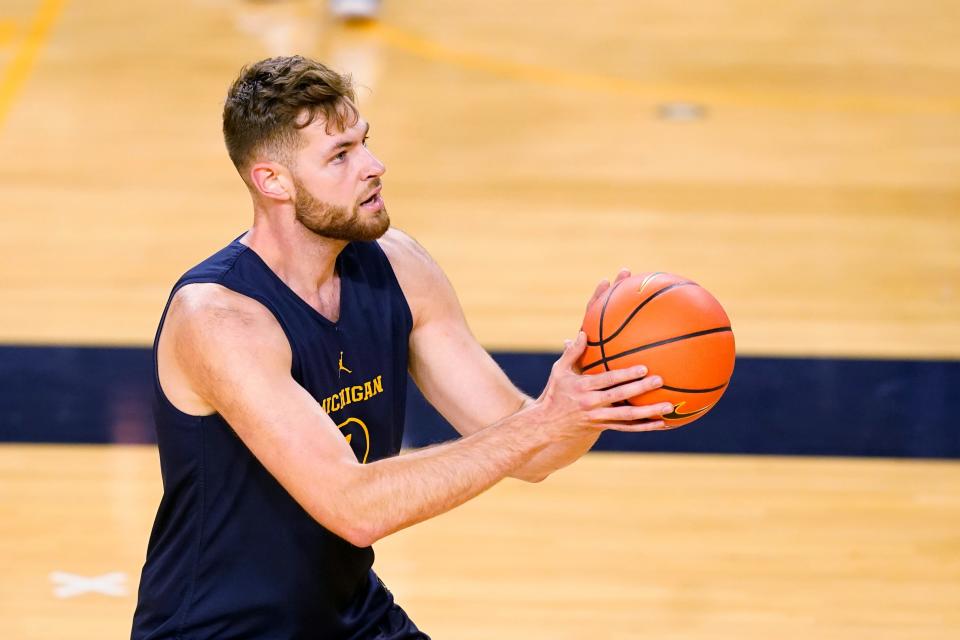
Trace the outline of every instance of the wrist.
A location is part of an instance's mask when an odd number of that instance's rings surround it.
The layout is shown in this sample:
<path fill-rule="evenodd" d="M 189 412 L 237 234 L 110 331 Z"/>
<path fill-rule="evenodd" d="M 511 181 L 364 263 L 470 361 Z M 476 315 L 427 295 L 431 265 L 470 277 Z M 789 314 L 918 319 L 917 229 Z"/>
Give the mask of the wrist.
<path fill-rule="evenodd" d="M 524 446 L 533 454 L 551 444 L 551 439 L 546 428 L 548 421 L 544 405 L 540 401 L 527 398 L 520 409 L 510 417 L 510 430 Z"/>

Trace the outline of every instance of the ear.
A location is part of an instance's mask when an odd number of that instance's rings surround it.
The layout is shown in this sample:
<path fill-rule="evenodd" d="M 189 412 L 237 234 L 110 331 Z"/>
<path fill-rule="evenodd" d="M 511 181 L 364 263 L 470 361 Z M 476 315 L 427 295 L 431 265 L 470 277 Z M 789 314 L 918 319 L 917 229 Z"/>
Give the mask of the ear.
<path fill-rule="evenodd" d="M 270 199 L 283 201 L 292 200 L 294 195 L 293 184 L 285 167 L 274 162 L 260 162 L 251 166 L 248 173 L 252 186 L 262 195 Z"/>

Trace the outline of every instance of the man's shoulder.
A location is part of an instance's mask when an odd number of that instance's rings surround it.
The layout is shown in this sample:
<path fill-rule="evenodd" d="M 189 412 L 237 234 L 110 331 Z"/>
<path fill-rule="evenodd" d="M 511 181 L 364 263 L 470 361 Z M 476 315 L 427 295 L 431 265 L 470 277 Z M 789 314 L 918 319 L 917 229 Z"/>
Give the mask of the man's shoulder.
<path fill-rule="evenodd" d="M 161 381 L 169 398 L 181 410 L 194 415 L 207 415 L 214 411 L 220 412 L 231 396 L 254 372 L 266 372 L 270 375 L 289 374 L 292 361 L 291 351 L 282 328 L 269 311 L 258 302 L 219 284 L 203 282 L 183 285 L 175 294 L 162 328 L 157 350 L 158 376 L 168 376 L 166 381 Z M 177 404 L 175 398 L 185 405 Z"/>
<path fill-rule="evenodd" d="M 271 312 L 261 303 L 218 283 L 206 282 L 184 284 L 173 296 L 167 316 L 167 324 L 173 323 L 183 330 L 190 331 L 200 331 L 214 337 L 227 337 L 226 333 L 235 333 L 242 334 L 251 331 L 271 330 L 277 323 Z"/>
<path fill-rule="evenodd" d="M 398 277 L 403 285 L 404 280 L 420 280 L 433 274 L 440 272 L 440 268 L 424 247 L 411 236 L 404 231 L 391 227 L 378 241 Z"/>
<path fill-rule="evenodd" d="M 424 319 L 437 316 L 436 309 L 458 308 L 456 297 L 451 284 L 443 270 L 422 245 L 405 232 L 392 228 L 379 241 L 389 260 L 414 317 L 414 324 L 418 325 Z"/>

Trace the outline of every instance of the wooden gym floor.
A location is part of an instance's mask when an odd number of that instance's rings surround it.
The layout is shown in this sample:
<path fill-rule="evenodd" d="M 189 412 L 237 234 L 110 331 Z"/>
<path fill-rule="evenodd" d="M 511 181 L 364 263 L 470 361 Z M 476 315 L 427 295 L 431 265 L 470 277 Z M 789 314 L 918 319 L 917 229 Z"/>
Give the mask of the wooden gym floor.
<path fill-rule="evenodd" d="M 378 543 L 376 569 L 417 623 L 438 639 L 753 639 L 954 639 L 960 629 L 960 527 L 960 466 L 951 462 L 594 453 L 536 486 L 508 480 L 461 508 Z M 128 636 L 137 579 L 160 491 L 154 447 L 9 445 L 0 450 L 0 549 L 4 563 L 0 591 L 0 614 L 5 638 L 98 640 Z M 55 571 L 93 578 L 122 588 L 116 598 L 94 591 L 63 599 L 55 596 Z M 127 577 L 116 582 L 103 577 L 116 571 Z"/>
<path fill-rule="evenodd" d="M 245 194 L 222 148 L 219 119 L 222 95 L 241 65 L 268 55 L 303 52 L 354 72 L 362 84 L 361 107 L 372 124 L 371 146 L 388 165 L 384 192 L 394 223 L 420 239 L 448 271 L 479 339 L 489 348 L 554 352 L 578 327 L 583 304 L 597 280 L 624 266 L 689 274 L 715 293 L 730 311 L 741 354 L 946 359 L 960 358 L 960 7 L 950 0 L 874 3 L 729 1 L 568 3 L 549 0 L 431 3 L 424 0 L 386 0 L 380 23 L 350 30 L 325 20 L 323 3 L 238 0 L 5 0 L 0 18 L 0 343 L 148 345 L 170 286 L 180 273 L 240 233 L 250 218 Z M 416 621 L 436 638 L 649 638 L 687 640 L 758 638 L 946 639 L 960 637 L 960 467 L 957 462 L 593 454 L 539 486 L 507 482 L 455 512 L 378 544 L 377 568 Z M 0 636 L 17 640 L 122 637 L 127 633 L 160 482 L 155 447 L 0 445 Z M 72 597 L 57 597 L 76 577 L 103 578 Z"/>

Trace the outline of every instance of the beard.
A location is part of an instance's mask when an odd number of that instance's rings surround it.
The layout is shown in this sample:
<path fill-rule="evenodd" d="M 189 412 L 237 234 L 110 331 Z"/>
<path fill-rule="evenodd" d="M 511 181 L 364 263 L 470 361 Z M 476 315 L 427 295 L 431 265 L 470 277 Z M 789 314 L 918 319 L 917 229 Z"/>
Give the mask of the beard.
<path fill-rule="evenodd" d="M 360 204 L 356 203 L 350 211 L 346 206 L 330 204 L 315 197 L 302 182 L 294 178 L 296 190 L 295 209 L 296 219 L 306 228 L 317 235 L 349 242 L 358 241 L 372 241 L 381 237 L 389 229 L 390 221 L 385 206 L 375 213 L 365 215 L 360 209 Z M 372 186 L 379 187 L 379 179 Z"/>

